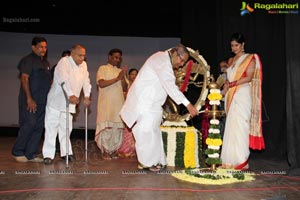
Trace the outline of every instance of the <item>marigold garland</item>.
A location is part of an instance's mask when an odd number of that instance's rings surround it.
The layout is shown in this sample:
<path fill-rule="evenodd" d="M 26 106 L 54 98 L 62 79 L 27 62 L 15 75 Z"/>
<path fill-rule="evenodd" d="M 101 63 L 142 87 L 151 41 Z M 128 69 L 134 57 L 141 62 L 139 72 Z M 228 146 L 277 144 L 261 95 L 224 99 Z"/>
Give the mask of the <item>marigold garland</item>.
<path fill-rule="evenodd" d="M 218 119 L 213 118 L 211 119 L 210 120 L 210 124 L 208 132 L 209 132 L 208 136 L 206 140 L 206 145 L 207 143 L 208 147 L 205 151 L 205 153 L 208 157 L 206 159 L 206 163 L 210 165 L 219 164 L 221 164 L 220 153 L 220 146 L 222 145 L 222 141 L 220 133 L 220 124 Z M 212 105 L 220 105 L 220 100 L 223 98 L 219 89 L 211 89 L 208 98 L 210 100 L 209 104 Z"/>
<path fill-rule="evenodd" d="M 206 143 L 207 145 L 216 146 L 221 146 L 222 144 L 222 140 L 220 139 L 216 139 L 208 138 L 206 139 Z"/>
<path fill-rule="evenodd" d="M 195 137 L 195 133 L 191 131 L 187 131 L 186 134 L 185 139 L 184 158 L 184 163 L 186 168 L 194 168 L 196 167 L 195 152 L 195 143 L 194 141 Z"/>
<path fill-rule="evenodd" d="M 196 168 L 204 165 L 202 158 L 203 153 L 202 150 L 202 139 L 201 134 L 195 127 L 189 126 L 184 127 L 178 126 L 172 126 L 171 127 L 169 123 L 168 126 L 161 126 L 163 142 L 168 164 L 169 166 L 173 166 L 187 168 Z"/>
<path fill-rule="evenodd" d="M 176 172 L 171 174 L 174 177 L 180 180 L 194 183 L 210 185 L 219 185 L 236 183 L 241 182 L 247 182 L 255 180 L 254 176 L 255 174 L 253 173 L 245 172 L 238 170 L 231 170 L 218 168 L 216 171 L 208 172 L 210 171 L 203 171 L 200 169 L 189 169 L 177 171 Z"/>

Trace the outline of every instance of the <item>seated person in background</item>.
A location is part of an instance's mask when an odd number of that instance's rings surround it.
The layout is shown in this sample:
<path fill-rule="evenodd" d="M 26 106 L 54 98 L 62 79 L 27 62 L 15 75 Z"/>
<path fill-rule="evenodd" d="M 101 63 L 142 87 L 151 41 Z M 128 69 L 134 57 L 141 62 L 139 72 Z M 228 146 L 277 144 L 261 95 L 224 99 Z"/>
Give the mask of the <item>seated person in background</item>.
<path fill-rule="evenodd" d="M 125 125 L 125 127 L 123 137 L 123 142 L 120 148 L 118 149 L 118 153 L 120 157 L 134 157 L 136 156 L 135 147 L 135 142 L 132 130 Z M 133 68 L 129 70 L 128 77 L 128 89 L 125 93 L 125 99 L 129 89 L 136 77 L 138 73 L 138 70 L 134 68 Z"/>
<path fill-rule="evenodd" d="M 229 66 L 227 62 L 227 60 L 222 60 L 219 62 L 220 72 L 221 72 L 216 82 L 217 82 L 220 87 L 221 92 L 222 91 L 224 86 L 224 84 L 227 79 L 227 69 Z M 220 116 L 220 133 L 222 137 L 223 137 L 225 125 L 226 119 L 225 113 L 221 118 Z M 224 95 L 221 101 L 220 100 L 220 105 L 219 110 L 223 110 L 225 109 L 224 104 Z"/>
<path fill-rule="evenodd" d="M 221 60 L 219 63 L 220 70 L 220 74 L 216 81 L 217 83 L 220 87 L 221 90 L 227 78 L 227 73 L 226 73 L 228 66 L 227 60 Z"/>

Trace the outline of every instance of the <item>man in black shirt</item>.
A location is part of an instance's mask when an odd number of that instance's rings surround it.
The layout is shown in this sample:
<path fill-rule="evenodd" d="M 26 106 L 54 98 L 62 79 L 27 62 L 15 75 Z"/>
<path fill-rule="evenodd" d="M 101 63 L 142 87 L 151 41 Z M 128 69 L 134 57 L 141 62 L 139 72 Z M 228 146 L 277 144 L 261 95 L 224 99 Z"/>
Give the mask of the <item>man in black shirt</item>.
<path fill-rule="evenodd" d="M 45 109 L 48 91 L 49 91 L 51 83 L 50 65 L 47 59 L 47 39 L 37 36 L 32 39 L 32 52 L 28 55 L 21 59 L 18 65 L 20 76 L 21 85 L 19 95 L 19 130 L 17 138 L 12 150 L 12 154 L 17 162 L 43 162 L 42 158 L 37 157 L 38 148 L 44 128 Z"/>

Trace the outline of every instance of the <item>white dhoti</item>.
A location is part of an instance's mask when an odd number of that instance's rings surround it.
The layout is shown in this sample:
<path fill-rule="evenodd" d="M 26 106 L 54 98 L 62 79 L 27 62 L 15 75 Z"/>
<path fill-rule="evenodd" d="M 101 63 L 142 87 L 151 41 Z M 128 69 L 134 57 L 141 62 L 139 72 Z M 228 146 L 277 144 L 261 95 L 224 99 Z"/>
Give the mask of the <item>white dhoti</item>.
<path fill-rule="evenodd" d="M 101 149 L 102 153 L 106 152 L 110 154 L 116 152 L 120 147 L 123 141 L 123 138 L 124 126 L 122 122 L 102 122 L 98 124 L 97 123 L 95 139 L 97 146 Z"/>
<path fill-rule="evenodd" d="M 132 131 L 134 135 L 136 143 L 135 144 L 138 161 L 143 165 L 149 167 L 159 164 L 167 165 L 166 158 L 163 146 L 162 134 L 160 128 L 162 117 L 162 111 L 161 110 L 157 111 L 144 111 L 138 118 L 135 126 L 133 127 Z"/>

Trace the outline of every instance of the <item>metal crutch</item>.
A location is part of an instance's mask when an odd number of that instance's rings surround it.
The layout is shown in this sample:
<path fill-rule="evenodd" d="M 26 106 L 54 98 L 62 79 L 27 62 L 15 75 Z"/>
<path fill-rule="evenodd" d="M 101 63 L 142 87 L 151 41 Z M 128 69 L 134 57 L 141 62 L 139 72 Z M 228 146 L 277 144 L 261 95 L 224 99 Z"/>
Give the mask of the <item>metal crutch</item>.
<path fill-rule="evenodd" d="M 61 86 L 65 97 L 66 103 L 66 168 L 70 167 L 68 166 L 69 162 L 69 99 L 67 94 L 63 87 L 63 85 L 66 83 L 64 82 L 60 84 L 62 85 Z"/>
<path fill-rule="evenodd" d="M 87 123 L 88 111 L 88 107 L 86 107 L 85 110 L 85 160 L 87 163 L 88 157 L 87 159 L 88 153 L 88 147 L 87 143 L 88 139 L 88 132 Z"/>

